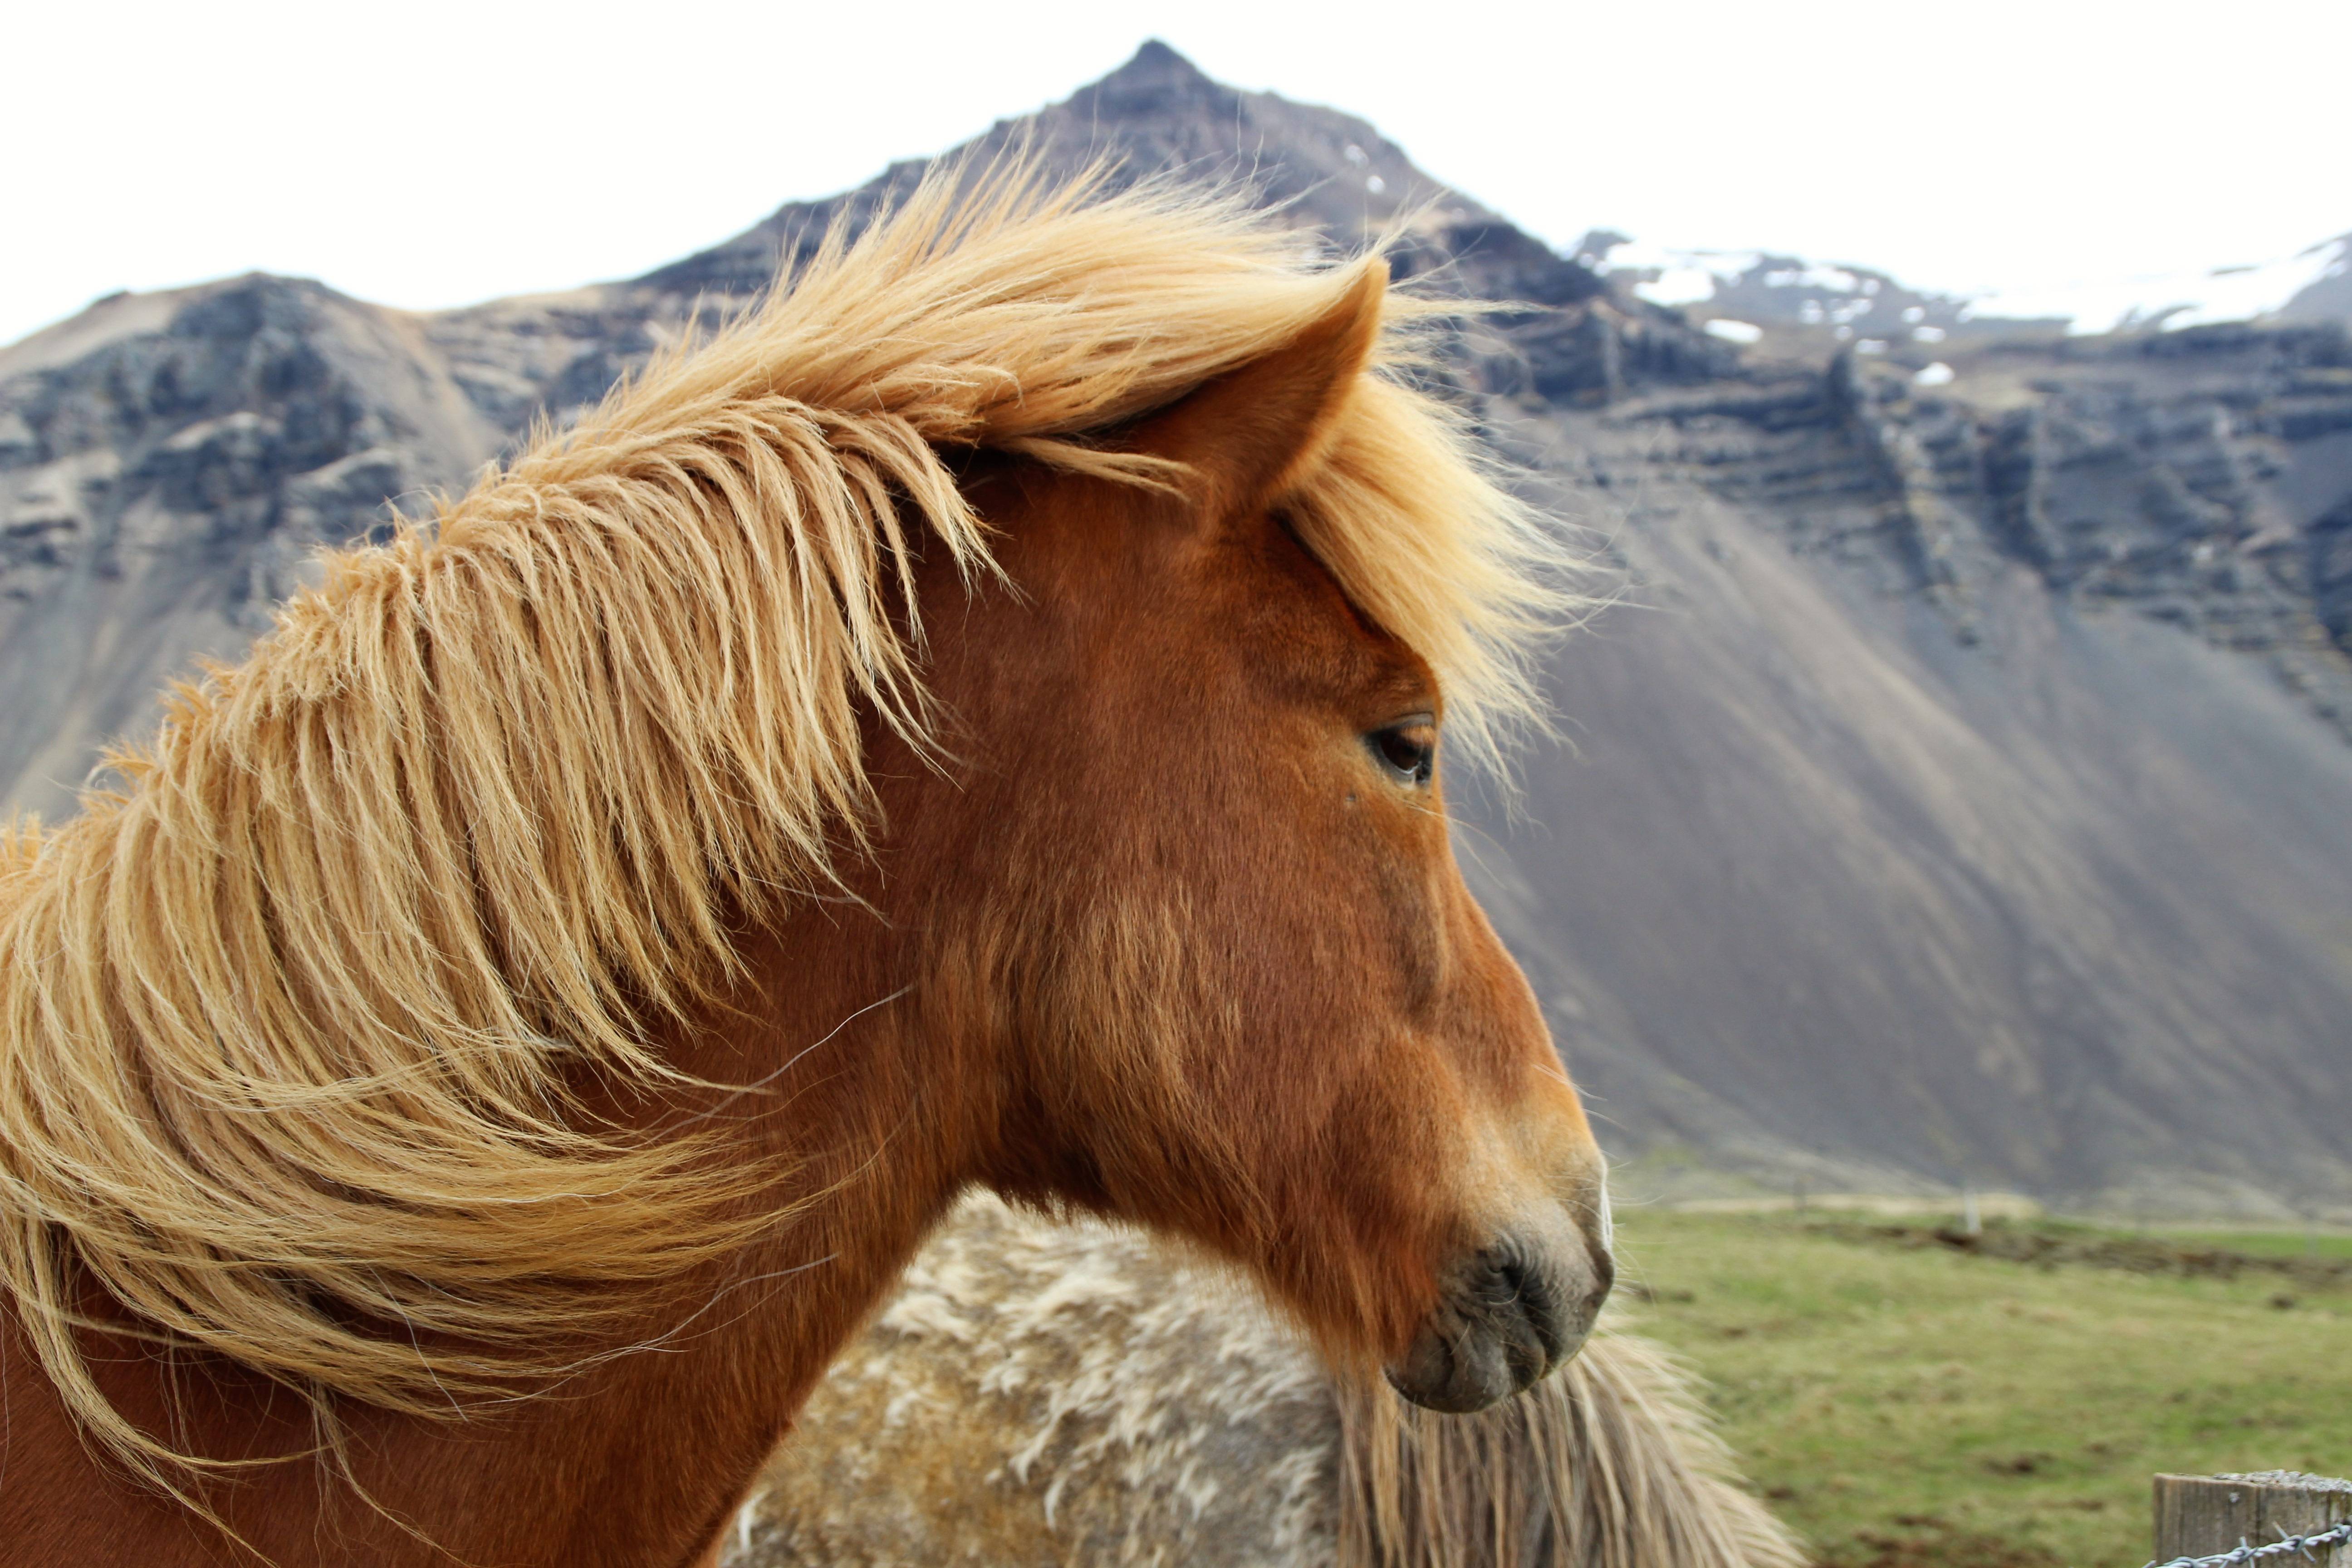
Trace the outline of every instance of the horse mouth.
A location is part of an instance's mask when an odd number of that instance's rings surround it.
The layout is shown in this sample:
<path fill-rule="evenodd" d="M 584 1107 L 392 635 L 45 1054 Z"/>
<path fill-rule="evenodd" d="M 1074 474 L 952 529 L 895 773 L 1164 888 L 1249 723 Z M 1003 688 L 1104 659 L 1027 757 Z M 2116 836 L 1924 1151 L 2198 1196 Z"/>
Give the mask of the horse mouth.
<path fill-rule="evenodd" d="M 1570 1360 L 1588 1339 L 1613 1279 L 1613 1264 L 1606 1252 L 1572 1236 L 1540 1245 L 1507 1236 L 1460 1260 L 1449 1272 L 1439 1305 L 1426 1317 L 1403 1358 L 1385 1370 L 1391 1385 L 1412 1404 L 1446 1413 L 1465 1414 L 1486 1408 L 1526 1389 Z"/>

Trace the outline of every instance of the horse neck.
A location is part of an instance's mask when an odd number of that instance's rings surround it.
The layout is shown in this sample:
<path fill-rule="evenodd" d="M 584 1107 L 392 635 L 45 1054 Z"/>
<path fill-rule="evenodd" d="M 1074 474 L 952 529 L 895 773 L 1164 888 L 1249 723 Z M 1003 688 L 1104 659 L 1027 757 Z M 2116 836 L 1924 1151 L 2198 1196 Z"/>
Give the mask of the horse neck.
<path fill-rule="evenodd" d="M 877 937 L 870 916 L 807 913 L 746 944 L 744 986 L 698 1027 L 681 1031 L 671 1058 L 688 1073 L 712 1083 L 759 1087 L 707 1095 L 698 1115 L 740 1142 L 735 1158 L 777 1161 L 791 1172 L 772 1195 L 783 1220 L 736 1257 L 700 1272 L 668 1311 L 657 1351 L 630 1356 L 551 1424 L 565 1455 L 541 1450 L 530 1462 L 544 1473 L 586 1476 L 599 1504 L 565 1562 L 657 1561 L 678 1536 L 701 1537 L 725 1518 L 829 1363 L 890 1289 L 922 1238 L 975 1173 L 976 1128 L 994 1120 L 971 1093 L 990 1077 L 955 1060 L 953 1041 L 927 1034 L 912 1013 L 897 943 Z M 604 1533 L 635 1520 L 647 1538 L 625 1542 Z"/>
<path fill-rule="evenodd" d="M 889 1289 L 924 1235 L 978 1170 L 984 1131 L 1001 1125 L 985 1065 L 958 1059 L 955 1039 L 925 1030 L 899 993 L 917 950 L 895 944 L 888 921 L 814 910 L 745 942 L 742 984 L 698 1023 L 671 1030 L 670 1057 L 684 1071 L 714 1084 L 748 1084 L 792 1065 L 756 1092 L 713 1090 L 640 1114 L 697 1117 L 730 1144 L 722 1158 L 784 1162 L 772 1201 L 780 1221 L 737 1254 L 699 1268 L 631 1337 L 584 1349 L 593 1367 L 542 1396 L 454 1424 L 361 1407 L 344 1411 L 346 1452 L 374 1510 L 323 1465 L 295 1461 L 252 1472 L 215 1493 L 235 1528 L 280 1568 L 345 1560 L 354 1542 L 383 1564 L 685 1568 L 711 1542 L 827 1364 Z M 167 1499 L 132 1488 L 78 1444 L 61 1402 L 21 1397 L 0 1451 L 28 1484 L 0 1490 L 0 1530 L 25 1542 L 30 1562 L 238 1560 L 210 1525 Z M 97 1366 L 110 1395 L 154 1431 L 173 1430 L 221 1457 L 303 1450 L 315 1437 L 299 1405 L 231 1367 L 184 1379 L 127 1342 L 112 1347 Z M 0 1379 L 22 1390 L 42 1386 L 26 1345 L 0 1310 Z"/>
<path fill-rule="evenodd" d="M 454 1425 L 365 1411 L 351 1412 L 351 1447 L 367 1493 L 463 1563 L 579 1567 L 688 1563 L 714 1538 L 824 1369 L 887 1291 L 923 1237 L 973 1174 L 974 1131 L 994 1113 L 975 1106 L 970 1081 L 989 1079 L 901 1013 L 897 966 L 908 961 L 868 915 L 800 916 L 744 943 L 743 984 L 698 1020 L 669 1031 L 668 1056 L 685 1072 L 716 1085 L 761 1084 L 754 1090 L 708 1090 L 650 1113 L 720 1132 L 727 1159 L 777 1161 L 787 1173 L 771 1195 L 780 1221 L 739 1253 L 695 1271 L 632 1339 L 586 1349 L 607 1356 L 594 1370 L 482 1424 Z M 448 1562 L 415 1542 L 399 1543 L 353 1495 L 291 1468 L 276 1473 L 277 1502 L 257 1498 L 270 1522 L 296 1528 L 272 1557 L 284 1565 L 313 1561 L 314 1521 L 328 1517 L 386 1547 L 384 1561 Z"/>

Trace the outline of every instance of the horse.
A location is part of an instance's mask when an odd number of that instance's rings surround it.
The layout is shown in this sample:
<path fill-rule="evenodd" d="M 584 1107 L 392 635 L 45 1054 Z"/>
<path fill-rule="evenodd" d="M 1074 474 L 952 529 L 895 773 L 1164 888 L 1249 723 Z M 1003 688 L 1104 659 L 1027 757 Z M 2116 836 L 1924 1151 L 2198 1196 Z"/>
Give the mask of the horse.
<path fill-rule="evenodd" d="M 121 753 L 61 826 L 18 827 L 0 864 L 0 1277 L 7 1301 L 0 1558 L 14 1563 L 684 1564 L 710 1551 L 791 1415 L 958 1195 L 970 1189 L 1162 1230 L 1243 1268 L 1336 1363 L 1380 1368 L 1413 1402 L 1467 1412 L 1524 1388 L 1575 1352 L 1612 1279 L 1603 1161 L 1524 980 L 1466 891 L 1452 857 L 1442 780 L 1539 714 L 1529 653 L 1573 608 L 1573 553 L 1498 482 L 1427 360 L 1445 304 L 1392 289 L 1378 253 L 1336 259 L 1234 195 L 1097 174 L 1057 184 L 1032 164 L 941 172 L 862 229 L 824 235 L 766 298 L 382 542 L 334 552 L 245 659 L 173 689 L 152 744 Z"/>
<path fill-rule="evenodd" d="M 1741 1485 L 1685 1374 L 1654 1347 L 1605 1321 L 1575 1360 L 1517 1396 L 1476 1414 L 1434 1416 L 1404 1405 L 1387 1389 L 1337 1376 L 1219 1267 L 1122 1226 L 1050 1221 L 982 1194 L 962 1203 L 916 1257 L 887 1306 L 820 1382 L 728 1531 L 719 1568 L 880 1568 L 910 1563 L 985 1568 L 1800 1568 L 1809 1558 L 1781 1522 Z"/>

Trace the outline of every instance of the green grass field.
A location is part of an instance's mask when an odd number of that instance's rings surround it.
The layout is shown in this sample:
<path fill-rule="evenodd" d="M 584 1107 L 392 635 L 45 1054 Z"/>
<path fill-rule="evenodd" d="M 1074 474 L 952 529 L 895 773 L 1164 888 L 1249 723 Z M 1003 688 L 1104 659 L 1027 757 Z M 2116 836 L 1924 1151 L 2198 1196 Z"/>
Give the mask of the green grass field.
<path fill-rule="evenodd" d="M 2342 1239 L 2323 1237 L 2326 1268 L 2299 1279 L 2254 1266 L 2230 1279 L 2146 1273 L 2082 1262 L 2019 1262 L 1937 1246 L 1916 1222 L 1906 1237 L 1883 1234 L 1898 1227 L 1790 1215 L 1703 1215 L 1651 1209 L 1620 1218 L 1630 1326 L 1673 1349 L 1711 1384 L 1710 1398 L 1746 1472 L 1827 1564 L 1860 1568 L 2138 1568 L 2149 1556 L 2151 1475 L 2286 1468 L 2352 1474 L 2352 1288 L 2341 1279 Z M 2299 1259 L 2306 1245 L 2301 1234 L 2163 1233 L 2165 1242 Z M 2007 1229 L 2083 1242 L 2145 1240 L 2078 1225 L 2027 1221 Z"/>
<path fill-rule="evenodd" d="M 2336 1260 L 2352 1259 L 2352 1236 L 2334 1231 L 2314 1234 L 2293 1230 L 2224 1231 L 2200 1227 L 2160 1227 L 2148 1234 L 2181 1245 L 2225 1247 L 2251 1255 L 2297 1258 L 2311 1256 Z"/>

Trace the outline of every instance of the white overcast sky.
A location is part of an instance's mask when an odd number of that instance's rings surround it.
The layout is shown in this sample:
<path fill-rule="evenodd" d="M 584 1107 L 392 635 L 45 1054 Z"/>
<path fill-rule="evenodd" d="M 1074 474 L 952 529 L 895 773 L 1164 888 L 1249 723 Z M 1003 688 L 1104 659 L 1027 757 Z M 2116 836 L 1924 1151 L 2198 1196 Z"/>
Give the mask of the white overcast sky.
<path fill-rule="evenodd" d="M 633 274 L 737 232 L 781 203 L 858 183 L 891 159 L 934 152 L 1095 79 L 1158 35 L 1220 79 L 1363 114 L 1434 174 L 1560 246 L 1601 224 L 1664 247 L 1763 247 L 1879 267 L 1931 289 L 2012 292 L 2266 260 L 2352 228 L 2346 80 L 2352 59 L 2352 0 L 1802 4 L 1704 0 L 1289 5 L 1281 0 L 888 3 L 503 4 L 499 0 L 74 5 L 16 0 L 0 17 L 0 342 L 119 289 L 161 288 L 255 268 L 314 277 L 363 299 L 422 309 Z"/>

